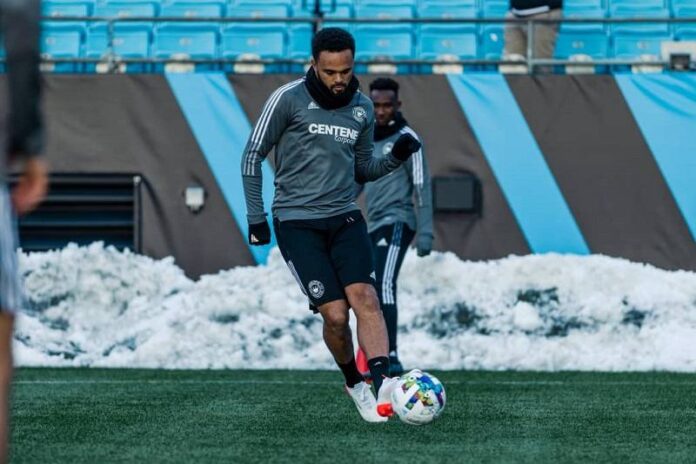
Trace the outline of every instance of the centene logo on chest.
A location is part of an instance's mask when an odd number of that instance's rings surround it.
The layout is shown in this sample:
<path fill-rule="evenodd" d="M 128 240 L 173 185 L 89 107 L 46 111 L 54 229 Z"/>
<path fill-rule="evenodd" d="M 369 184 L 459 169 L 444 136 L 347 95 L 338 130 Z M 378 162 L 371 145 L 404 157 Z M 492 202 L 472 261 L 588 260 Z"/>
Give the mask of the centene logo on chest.
<path fill-rule="evenodd" d="M 310 134 L 328 135 L 333 136 L 335 141 L 341 143 L 347 143 L 352 145 L 356 143 L 359 133 L 357 130 L 341 126 L 315 123 L 310 123 L 308 129 Z"/>

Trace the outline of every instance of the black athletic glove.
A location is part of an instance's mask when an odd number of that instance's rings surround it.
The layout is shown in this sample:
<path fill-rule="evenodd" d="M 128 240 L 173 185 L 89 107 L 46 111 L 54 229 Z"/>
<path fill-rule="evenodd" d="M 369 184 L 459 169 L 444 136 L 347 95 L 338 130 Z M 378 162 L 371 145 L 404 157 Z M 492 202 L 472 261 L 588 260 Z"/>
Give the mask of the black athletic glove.
<path fill-rule="evenodd" d="M 401 161 L 406 161 L 411 155 L 419 150 L 422 146 L 420 142 L 414 137 L 410 133 L 405 133 L 400 136 L 394 144 L 392 150 L 392 155 Z"/>
<path fill-rule="evenodd" d="M 419 236 L 416 241 L 417 252 L 417 256 L 422 257 L 428 256 L 431 252 L 432 248 L 432 242 L 433 240 L 431 236 Z"/>
<path fill-rule="evenodd" d="M 248 240 L 250 245 L 256 246 L 265 245 L 270 243 L 271 232 L 267 222 L 264 219 L 264 222 L 253 224 L 249 224 Z"/>

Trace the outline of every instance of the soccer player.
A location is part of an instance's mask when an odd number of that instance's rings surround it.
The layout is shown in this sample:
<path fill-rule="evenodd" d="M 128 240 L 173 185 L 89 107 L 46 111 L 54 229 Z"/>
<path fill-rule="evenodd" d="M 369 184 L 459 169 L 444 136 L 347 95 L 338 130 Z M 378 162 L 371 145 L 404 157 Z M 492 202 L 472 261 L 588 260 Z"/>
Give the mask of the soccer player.
<path fill-rule="evenodd" d="M 399 168 L 389 175 L 363 185 L 367 203 L 368 227 L 376 263 L 377 289 L 387 328 L 389 345 L 390 376 L 400 376 L 404 370 L 397 354 L 397 279 L 406 252 L 415 234 L 417 255 L 422 257 L 430 254 L 433 240 L 433 218 L 429 170 L 421 149 Z M 384 156 L 390 153 L 399 137 L 407 133 L 420 140 L 400 112 L 399 84 L 391 78 L 378 78 L 370 84 L 370 97 L 374 106 L 376 120 L 374 156 Z"/>
<path fill-rule="evenodd" d="M 396 380 L 387 378 L 389 370 L 387 333 L 375 288 L 375 274 L 366 224 L 355 202 L 354 185 L 376 179 L 396 169 L 420 148 L 420 143 L 409 133 L 397 139 L 390 153 L 378 158 L 373 156 L 374 111 L 371 100 L 360 92 L 358 80 L 353 76 L 355 41 L 349 33 L 339 28 L 326 28 L 317 33 L 312 42 L 312 63 L 305 77 L 280 87 L 269 98 L 245 148 L 241 166 L 249 227 L 248 240 L 251 245 L 269 244 L 270 234 L 262 198 L 261 162 L 275 145 L 275 193 L 272 210 L 274 228 L 279 248 L 290 270 L 310 302 L 310 308 L 322 315 L 324 340 L 345 377 L 346 389 L 364 420 L 371 422 L 384 422 L 391 413 L 389 395 Z M 356 316 L 359 343 L 365 352 L 377 395 L 376 399 L 356 367 L 349 318 L 350 307 Z"/>
<path fill-rule="evenodd" d="M 7 72 L 9 111 L 9 119 L 1 130 L 5 144 L 3 158 L 23 162 L 23 173 L 17 185 L 10 194 L 5 183 L 5 159 L 0 160 L 0 462 L 7 462 L 9 401 L 9 396 L 13 365 L 11 348 L 15 312 L 21 308 L 22 300 L 16 256 L 16 233 L 14 214 L 21 214 L 31 211 L 44 197 L 47 187 L 47 171 L 45 163 L 36 157 L 42 151 L 42 129 L 39 106 L 40 92 L 39 51 L 40 30 L 39 26 L 40 4 L 38 0 L 0 0 L 0 24 L 7 57 Z"/>

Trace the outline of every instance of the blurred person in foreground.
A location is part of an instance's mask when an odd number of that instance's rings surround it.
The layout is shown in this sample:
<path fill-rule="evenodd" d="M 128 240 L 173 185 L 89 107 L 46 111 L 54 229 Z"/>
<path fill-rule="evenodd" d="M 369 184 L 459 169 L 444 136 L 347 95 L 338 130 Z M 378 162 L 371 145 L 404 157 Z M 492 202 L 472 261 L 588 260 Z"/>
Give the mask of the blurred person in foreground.
<path fill-rule="evenodd" d="M 15 215 L 26 214 L 35 208 L 45 196 L 47 189 L 47 166 L 39 157 L 43 147 L 43 135 L 40 108 L 40 74 L 39 69 L 40 51 L 40 0 L 0 0 L 0 32 L 6 52 L 7 73 L 6 78 L 7 110 L 3 111 L 0 132 L 4 150 L 0 168 L 0 462 L 7 462 L 8 448 L 9 397 L 12 375 L 12 338 L 15 313 L 22 309 L 23 297 L 17 265 L 17 232 Z M 6 181 L 10 166 L 16 163 L 19 168 L 20 176 L 15 187 L 9 193 Z"/>

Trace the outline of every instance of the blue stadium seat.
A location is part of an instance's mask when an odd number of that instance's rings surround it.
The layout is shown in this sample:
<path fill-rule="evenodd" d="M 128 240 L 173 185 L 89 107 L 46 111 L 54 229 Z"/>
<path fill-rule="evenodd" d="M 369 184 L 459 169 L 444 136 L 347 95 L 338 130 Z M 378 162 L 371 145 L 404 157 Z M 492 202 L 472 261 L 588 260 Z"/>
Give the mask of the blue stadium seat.
<path fill-rule="evenodd" d="M 650 9 L 655 8 L 665 8 L 667 4 L 665 0 L 609 0 L 609 9 L 612 10 L 616 8 L 622 7 L 637 8 L 646 8 Z"/>
<path fill-rule="evenodd" d="M 490 23 L 481 25 L 480 35 L 481 35 L 479 51 L 479 57 L 485 59 L 500 59 L 502 55 L 504 46 L 504 23 Z M 483 5 L 482 12 L 482 17 L 491 19 L 504 18 L 509 10 L 509 2 L 487 1 Z"/>
<path fill-rule="evenodd" d="M 579 30 L 575 31 L 560 31 L 557 38 L 554 55 L 557 59 L 570 59 L 575 56 L 580 55 L 585 55 L 595 59 L 603 59 L 608 57 L 609 53 L 609 40 L 606 32 L 586 31 Z"/>
<path fill-rule="evenodd" d="M 258 18 L 271 18 L 290 17 L 290 6 L 285 4 L 275 3 L 277 4 L 253 3 L 237 3 L 239 4 L 229 5 L 227 9 L 227 17 Z"/>
<path fill-rule="evenodd" d="M 85 33 L 85 29 L 84 24 L 72 23 L 45 23 L 42 28 L 41 49 L 42 57 L 59 59 L 66 58 L 78 58 L 82 56 L 82 50 Z M 76 72 L 81 71 L 82 67 L 80 64 L 72 63 L 57 63 L 52 66 L 52 71 L 57 72 Z"/>
<path fill-rule="evenodd" d="M 335 18 L 337 19 L 342 18 L 354 18 L 354 6 L 350 3 L 336 3 L 335 7 L 329 6 L 324 10 L 324 18 Z"/>
<path fill-rule="evenodd" d="M 141 2 L 119 1 L 117 2 L 111 2 L 104 4 L 97 4 L 95 7 L 94 15 L 100 17 L 117 17 L 121 18 L 132 17 L 153 17 L 157 15 L 157 5 L 153 2 Z"/>
<path fill-rule="evenodd" d="M 368 60 L 372 59 L 387 62 L 397 59 L 413 59 L 414 39 L 411 26 L 392 25 L 387 26 L 375 25 L 360 25 L 355 28 L 356 46 L 356 60 Z M 409 70 L 410 66 L 399 66 L 399 72 L 404 72 Z M 359 65 L 355 67 L 360 72 L 366 70 L 365 66 Z"/>
<path fill-rule="evenodd" d="M 661 54 L 661 42 L 672 39 L 671 34 L 654 34 L 649 32 L 647 33 L 640 33 L 621 35 L 615 35 L 613 38 L 613 55 L 616 58 L 631 59 L 637 59 L 647 56 L 659 57 Z"/>
<path fill-rule="evenodd" d="M 163 4 L 161 8 L 161 16 L 166 17 L 206 18 L 218 18 L 223 16 L 224 11 L 222 5 L 218 3 L 198 2 L 176 2 L 169 4 Z"/>
<path fill-rule="evenodd" d="M 418 6 L 419 0 L 356 0 L 355 3 L 357 5 L 363 5 L 367 4 L 378 5 L 385 5 L 389 6 L 396 5 L 405 5 L 410 7 L 414 9 Z"/>
<path fill-rule="evenodd" d="M 504 18 L 510 9 L 508 1 L 496 1 L 486 0 L 480 9 L 482 17 L 489 18 Z"/>
<path fill-rule="evenodd" d="M 606 11 L 607 4 L 608 0 L 563 0 L 563 9 L 591 9 L 598 8 Z"/>
<path fill-rule="evenodd" d="M 663 7 L 659 7 L 632 5 L 612 5 L 610 12 L 611 18 L 652 18 L 665 19 L 670 17 L 669 11 Z M 657 34 L 666 34 L 669 30 L 669 25 L 663 22 L 659 23 L 616 23 L 611 26 L 611 30 L 614 35 L 619 34 L 630 34 L 635 33 L 642 34 L 646 33 Z"/>
<path fill-rule="evenodd" d="M 678 13 L 679 12 L 676 11 L 683 7 L 692 8 L 696 7 L 696 0 L 671 0 L 670 4 L 672 11 L 676 17 Z"/>
<path fill-rule="evenodd" d="M 441 59 L 449 57 L 459 59 L 476 59 L 478 55 L 477 46 L 477 36 L 474 30 L 463 30 L 457 26 L 445 25 L 423 25 L 420 31 L 419 38 L 420 45 L 419 50 L 420 59 Z"/>
<path fill-rule="evenodd" d="M 385 19 L 392 19 L 415 18 L 414 9 L 411 5 L 393 4 L 369 3 L 361 3 L 356 7 L 355 12 L 356 18 Z"/>
<path fill-rule="evenodd" d="M 75 1 L 74 2 L 48 1 L 43 1 L 41 4 L 41 14 L 45 17 L 67 17 L 71 16 L 78 17 L 87 17 L 91 16 L 93 5 L 92 3 Z"/>
<path fill-rule="evenodd" d="M 239 5 L 243 5 L 252 6 L 260 4 L 265 5 L 271 4 L 272 5 L 283 5 L 290 8 L 294 6 L 302 3 L 302 0 L 229 0 L 229 5 L 234 6 Z M 313 0 L 306 0 L 307 4 L 313 3 Z"/>
<path fill-rule="evenodd" d="M 595 6 L 586 6 L 574 5 L 573 7 L 563 7 L 563 18 L 592 19 L 602 19 L 607 15 L 603 8 Z M 566 32 L 570 33 L 575 32 L 593 32 L 598 33 L 607 31 L 604 23 L 562 23 L 560 29 L 561 32 Z"/>
<path fill-rule="evenodd" d="M 279 59 L 286 56 L 286 39 L 285 26 L 281 24 L 270 26 L 250 24 L 235 24 L 221 28 L 221 44 L 220 51 L 223 58 L 239 60 L 250 59 Z M 272 65 L 273 70 L 266 66 L 257 64 L 247 68 L 248 71 L 261 72 L 276 71 L 280 70 L 277 65 Z M 228 71 L 238 71 L 235 67 L 226 65 L 224 69 Z"/>
<path fill-rule="evenodd" d="M 164 23 L 155 29 L 155 33 L 152 54 L 158 58 L 174 58 L 211 59 L 218 57 L 219 28 L 217 24 L 203 23 Z M 200 64 L 195 67 L 201 70 L 215 69 L 215 65 Z M 163 66 L 157 66 L 156 70 L 162 70 Z"/>
<path fill-rule="evenodd" d="M 418 11 L 418 16 L 421 18 L 436 18 L 447 19 L 476 18 L 478 15 L 478 9 L 476 5 L 472 5 L 449 3 L 429 3 L 420 7 Z"/>
<path fill-rule="evenodd" d="M 148 23 L 119 23 L 114 26 L 113 51 L 118 57 L 143 59 L 150 57 L 150 46 L 152 39 L 152 25 Z M 108 50 L 108 33 L 106 24 L 98 23 L 88 29 L 85 50 L 85 57 L 90 58 L 101 58 L 105 56 Z M 128 72 L 143 72 L 149 69 L 148 65 L 138 63 L 126 64 L 122 70 Z M 90 71 L 98 70 L 97 64 L 88 64 L 86 68 Z"/>
<path fill-rule="evenodd" d="M 309 59 L 311 56 L 311 43 L 313 35 L 312 27 L 308 24 L 294 24 L 290 26 L 288 33 L 288 54 L 291 59 Z"/>
<path fill-rule="evenodd" d="M 445 4 L 443 3 L 451 4 L 455 6 L 482 6 L 489 2 L 501 2 L 501 0 L 420 0 L 419 5 L 421 8 L 429 5 L 434 3 L 437 4 Z"/>
<path fill-rule="evenodd" d="M 674 23 L 674 34 L 676 39 L 681 40 L 696 40 L 696 23 Z M 675 17 L 680 18 L 696 18 L 696 0 L 693 5 L 686 5 L 680 6 L 675 9 Z"/>

